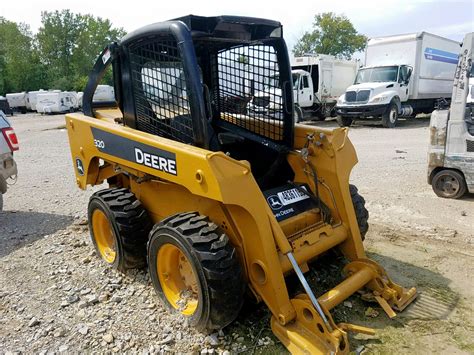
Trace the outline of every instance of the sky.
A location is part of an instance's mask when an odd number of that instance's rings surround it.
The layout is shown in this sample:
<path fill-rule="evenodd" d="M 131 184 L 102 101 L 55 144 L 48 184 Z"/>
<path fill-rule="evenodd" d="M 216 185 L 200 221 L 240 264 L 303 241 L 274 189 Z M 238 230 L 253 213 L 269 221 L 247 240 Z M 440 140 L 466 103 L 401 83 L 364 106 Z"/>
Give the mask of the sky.
<path fill-rule="evenodd" d="M 374 1 L 360 0 L 354 1 L 330 0 L 292 1 L 244 0 L 228 1 L 168 0 L 146 1 L 77 0 L 73 1 L 57 0 L 1 0 L 0 5 L 0 15 L 11 21 L 28 23 L 33 32 L 37 32 L 41 24 L 41 12 L 59 10 L 68 8 L 74 12 L 92 15 L 110 19 L 115 26 L 122 27 L 128 32 L 148 24 L 191 14 L 204 16 L 225 15 L 237 15 L 267 18 L 280 21 L 283 25 L 285 39 L 290 50 L 304 32 L 311 29 L 315 14 L 330 11 L 347 16 L 359 32 L 370 37 L 425 31 L 460 41 L 466 32 L 474 32 L 474 1 L 464 0 L 460 1 L 442 0 L 421 1 L 417 0 L 384 0 Z"/>

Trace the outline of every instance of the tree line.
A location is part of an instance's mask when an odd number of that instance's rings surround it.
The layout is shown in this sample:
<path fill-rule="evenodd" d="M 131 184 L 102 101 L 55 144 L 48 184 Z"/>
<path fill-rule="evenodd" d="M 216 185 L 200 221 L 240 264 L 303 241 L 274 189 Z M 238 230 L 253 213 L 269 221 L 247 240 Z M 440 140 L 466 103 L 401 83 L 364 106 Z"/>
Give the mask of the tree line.
<path fill-rule="evenodd" d="M 0 16 L 0 95 L 12 92 L 31 91 L 41 89 L 57 89 L 66 91 L 71 90 L 82 91 L 87 83 L 89 73 L 98 55 L 107 44 L 122 37 L 126 32 L 121 28 L 115 28 L 109 20 L 89 15 L 76 14 L 68 10 L 50 12 L 46 11 L 41 13 L 41 25 L 37 34 L 33 34 L 29 26 L 23 23 L 15 23 Z M 110 77 L 105 80 L 111 82 Z"/>

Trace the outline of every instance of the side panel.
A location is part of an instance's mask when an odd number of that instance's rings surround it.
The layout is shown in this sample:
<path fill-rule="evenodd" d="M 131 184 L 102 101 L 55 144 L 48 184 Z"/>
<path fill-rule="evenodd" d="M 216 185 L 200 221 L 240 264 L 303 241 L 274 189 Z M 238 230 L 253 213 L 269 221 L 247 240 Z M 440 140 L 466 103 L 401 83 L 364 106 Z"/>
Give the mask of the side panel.
<path fill-rule="evenodd" d="M 418 70 L 418 75 L 419 79 L 417 95 L 412 97 L 412 99 L 423 98 L 430 98 L 449 97 L 451 96 L 454 74 L 460 50 L 459 43 L 425 33 L 421 43 L 420 64 Z"/>
<path fill-rule="evenodd" d="M 447 130 L 448 110 L 435 110 L 432 114 L 430 120 L 430 141 L 428 149 L 428 170 L 427 175 L 428 183 L 431 183 L 432 172 L 437 168 L 444 166 L 445 154 L 446 146 Z"/>
<path fill-rule="evenodd" d="M 332 81 L 331 90 L 329 95 L 326 99 L 327 102 L 333 102 L 335 103 L 340 96 L 345 93 L 345 91 L 348 87 L 354 83 L 355 78 L 357 71 L 357 62 L 349 62 L 335 61 L 333 66 L 332 77 Z"/>
<path fill-rule="evenodd" d="M 414 67 L 416 63 L 416 38 L 406 40 L 383 40 L 381 39 L 373 44 L 368 44 L 366 51 L 366 61 L 365 66 L 380 66 L 387 65 L 406 64 Z"/>

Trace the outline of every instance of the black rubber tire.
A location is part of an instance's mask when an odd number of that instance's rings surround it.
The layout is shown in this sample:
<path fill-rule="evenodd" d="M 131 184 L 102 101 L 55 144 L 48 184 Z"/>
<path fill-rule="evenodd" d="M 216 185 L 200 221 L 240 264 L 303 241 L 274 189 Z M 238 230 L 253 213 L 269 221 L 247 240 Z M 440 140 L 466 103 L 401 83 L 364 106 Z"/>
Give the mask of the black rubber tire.
<path fill-rule="evenodd" d="M 398 108 L 395 102 L 391 102 L 387 109 L 382 115 L 382 123 L 383 127 L 388 128 L 392 128 L 396 127 L 399 115 L 398 114 Z"/>
<path fill-rule="evenodd" d="M 353 119 L 352 118 L 338 115 L 336 118 L 337 123 L 342 127 L 348 127 L 352 125 L 353 121 Z"/>
<path fill-rule="evenodd" d="M 236 252 L 226 236 L 217 225 L 209 221 L 208 217 L 200 215 L 197 211 L 196 212 L 180 213 L 167 218 L 160 223 L 155 225 L 150 234 L 150 239 L 148 243 L 148 262 L 151 281 L 162 302 L 168 306 L 171 311 L 178 312 L 168 301 L 163 292 L 157 273 L 157 257 L 160 247 L 167 243 L 171 243 L 180 249 L 186 256 L 198 278 L 199 294 L 198 307 L 194 313 L 188 317 L 189 324 L 200 330 L 206 330 L 210 331 L 223 328 L 235 320 L 242 306 L 246 286 L 242 275 L 242 269 Z"/>
<path fill-rule="evenodd" d="M 354 185 L 349 185 L 350 192 L 353 205 L 362 240 L 364 240 L 369 228 L 368 220 L 369 218 L 369 213 L 365 206 L 365 200 L 358 192 L 358 188 Z"/>
<path fill-rule="evenodd" d="M 88 212 L 88 218 L 90 235 L 98 256 L 100 256 L 94 236 L 92 225 L 92 214 L 96 208 L 103 211 L 107 217 L 112 228 L 117 248 L 117 255 L 115 261 L 111 266 L 122 272 L 131 268 L 140 268 L 146 266 L 146 246 L 149 232 L 152 226 L 152 223 L 146 211 L 143 207 L 140 201 L 136 199 L 135 195 L 125 188 L 110 188 L 95 192 L 91 197 L 89 201 Z"/>
<path fill-rule="evenodd" d="M 326 119 L 326 113 L 324 112 L 318 111 L 316 115 L 315 116 L 315 120 L 318 121 L 325 121 Z"/>
<path fill-rule="evenodd" d="M 467 191 L 467 186 L 464 178 L 462 174 L 454 170 L 445 169 L 437 172 L 433 177 L 431 183 L 433 190 L 437 196 L 444 198 L 448 198 L 455 199 L 462 197 Z M 449 191 L 445 190 L 449 188 Z"/>

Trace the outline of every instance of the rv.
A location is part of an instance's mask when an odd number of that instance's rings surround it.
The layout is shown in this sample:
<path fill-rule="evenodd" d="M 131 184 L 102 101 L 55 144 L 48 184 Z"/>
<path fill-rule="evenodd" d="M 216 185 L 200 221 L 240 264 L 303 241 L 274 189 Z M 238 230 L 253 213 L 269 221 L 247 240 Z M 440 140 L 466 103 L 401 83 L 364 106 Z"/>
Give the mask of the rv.
<path fill-rule="evenodd" d="M 27 110 L 32 111 L 36 111 L 37 95 L 40 93 L 46 92 L 47 91 L 41 89 L 37 91 L 31 91 L 27 93 L 26 98 L 26 106 Z"/>
<path fill-rule="evenodd" d="M 59 113 L 72 112 L 76 110 L 78 106 L 77 101 L 77 97 L 75 92 L 67 92 L 47 91 L 49 92 L 38 93 L 37 98 L 36 109 L 38 113 L 45 114 Z"/>
<path fill-rule="evenodd" d="M 113 87 L 109 85 L 98 85 L 96 90 L 93 96 L 93 102 L 108 102 L 115 101 L 115 96 Z"/>
<path fill-rule="evenodd" d="M 6 98 L 10 107 L 13 111 L 17 111 L 23 113 L 24 115 L 27 111 L 26 96 L 26 92 L 23 92 L 19 93 L 12 93 L 6 94 Z"/>

